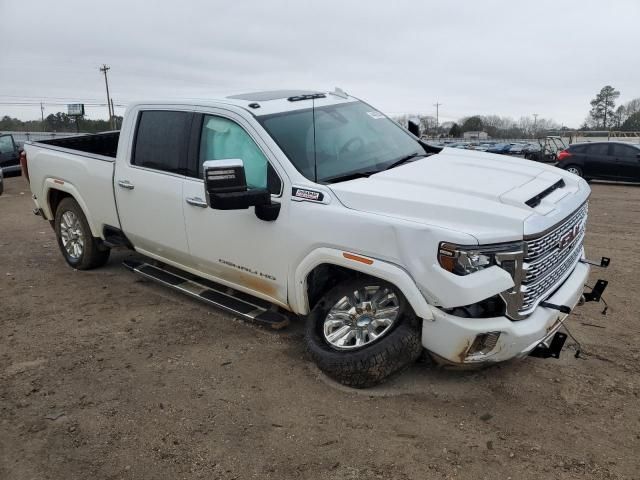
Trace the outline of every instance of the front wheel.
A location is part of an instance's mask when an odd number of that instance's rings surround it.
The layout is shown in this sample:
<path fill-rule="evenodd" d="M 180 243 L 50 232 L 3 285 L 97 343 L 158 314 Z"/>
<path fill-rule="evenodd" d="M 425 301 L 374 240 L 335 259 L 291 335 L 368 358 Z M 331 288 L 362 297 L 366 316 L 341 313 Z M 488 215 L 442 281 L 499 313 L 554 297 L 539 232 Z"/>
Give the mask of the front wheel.
<path fill-rule="evenodd" d="M 401 370 L 417 359 L 422 351 L 419 322 L 403 295 L 392 285 L 379 279 L 362 277 L 343 282 L 326 293 L 313 309 L 307 321 L 306 340 L 309 352 L 320 369 L 329 376 L 345 385 L 358 388 L 366 388 L 380 383 L 392 374 Z"/>
<path fill-rule="evenodd" d="M 85 216 L 77 202 L 72 197 L 66 197 L 61 201 L 56 210 L 54 222 L 54 228 L 60 250 L 68 264 L 72 267 L 79 270 L 86 270 L 96 268 L 103 265 L 108 261 L 110 250 L 99 244 L 92 234 Z"/>

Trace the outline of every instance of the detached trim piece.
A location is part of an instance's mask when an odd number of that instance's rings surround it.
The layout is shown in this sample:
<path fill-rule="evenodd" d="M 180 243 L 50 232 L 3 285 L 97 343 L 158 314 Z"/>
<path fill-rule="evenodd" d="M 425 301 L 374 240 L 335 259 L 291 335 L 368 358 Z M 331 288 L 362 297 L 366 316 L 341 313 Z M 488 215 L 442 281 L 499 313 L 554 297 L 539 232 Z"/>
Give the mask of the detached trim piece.
<path fill-rule="evenodd" d="M 146 263 L 133 261 L 124 261 L 123 265 L 130 270 L 142 276 L 186 294 L 197 299 L 238 316 L 244 320 L 277 330 L 284 328 L 289 325 L 289 318 L 275 311 L 269 309 L 269 303 L 240 292 L 230 293 L 230 289 L 226 289 L 221 285 L 189 275 L 193 279 L 189 279 L 170 271 Z"/>

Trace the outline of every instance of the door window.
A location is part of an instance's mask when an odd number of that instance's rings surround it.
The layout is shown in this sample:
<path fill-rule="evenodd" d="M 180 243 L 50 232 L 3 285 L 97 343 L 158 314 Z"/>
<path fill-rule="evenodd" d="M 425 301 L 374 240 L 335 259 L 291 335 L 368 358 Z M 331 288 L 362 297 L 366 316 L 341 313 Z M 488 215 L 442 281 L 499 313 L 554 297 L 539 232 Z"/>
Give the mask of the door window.
<path fill-rule="evenodd" d="M 175 111 L 142 111 L 139 116 L 138 124 L 132 160 L 133 165 L 167 172 L 185 174 L 188 147 L 188 140 L 192 117 L 192 113 Z"/>
<path fill-rule="evenodd" d="M 268 188 L 271 193 L 277 194 L 280 190 L 280 181 L 266 157 L 247 132 L 235 122 L 222 117 L 205 115 L 203 121 L 200 143 L 199 160 L 199 178 L 203 178 L 203 162 L 208 161 L 230 159 L 242 159 L 244 166 L 246 179 L 248 188 Z"/>
<path fill-rule="evenodd" d="M 590 155 L 597 156 L 606 156 L 608 153 L 608 144 L 596 144 L 588 146 L 586 154 Z"/>
<path fill-rule="evenodd" d="M 612 151 L 611 155 L 615 157 L 623 157 L 634 156 L 640 153 L 640 150 L 630 146 L 611 143 Z"/>

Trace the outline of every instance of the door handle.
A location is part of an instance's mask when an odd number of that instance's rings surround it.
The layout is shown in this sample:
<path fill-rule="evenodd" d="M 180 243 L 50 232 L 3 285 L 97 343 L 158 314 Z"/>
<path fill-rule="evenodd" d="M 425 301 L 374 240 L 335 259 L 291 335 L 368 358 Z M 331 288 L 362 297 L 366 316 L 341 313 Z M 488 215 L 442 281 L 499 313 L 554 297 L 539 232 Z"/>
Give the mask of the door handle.
<path fill-rule="evenodd" d="M 198 197 L 188 197 L 187 199 L 186 197 L 186 202 L 190 205 L 202 208 L 206 208 L 209 206 L 208 205 L 205 201 Z"/>
<path fill-rule="evenodd" d="M 132 190 L 136 187 L 127 180 L 118 180 L 118 182 L 117 182 L 120 187 L 125 189 Z"/>

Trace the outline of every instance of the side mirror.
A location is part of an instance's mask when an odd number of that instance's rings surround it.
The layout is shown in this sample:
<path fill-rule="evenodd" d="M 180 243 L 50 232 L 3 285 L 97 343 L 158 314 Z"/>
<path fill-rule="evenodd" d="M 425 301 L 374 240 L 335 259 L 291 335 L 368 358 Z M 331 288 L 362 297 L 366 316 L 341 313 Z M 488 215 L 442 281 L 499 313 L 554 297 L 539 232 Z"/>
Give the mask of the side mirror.
<path fill-rule="evenodd" d="M 410 133 L 411 133 L 419 139 L 421 135 L 419 123 L 415 121 L 410 119 L 409 121 L 408 119 L 408 129 Z"/>
<path fill-rule="evenodd" d="M 249 190 L 247 187 L 244 166 L 241 159 L 207 161 L 203 163 L 206 196 L 208 205 L 214 209 L 225 210 L 246 209 L 252 206 L 270 204 L 270 195 L 267 189 L 255 189 Z"/>
<path fill-rule="evenodd" d="M 273 221 L 279 216 L 280 204 L 271 202 L 271 196 L 268 189 L 248 189 L 243 162 L 240 158 L 224 160 L 205 161 L 203 165 L 205 188 L 205 193 L 208 205 L 213 209 L 222 210 L 230 210 L 245 209 L 254 206 L 257 217 L 266 221 Z"/>

